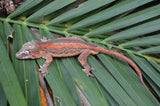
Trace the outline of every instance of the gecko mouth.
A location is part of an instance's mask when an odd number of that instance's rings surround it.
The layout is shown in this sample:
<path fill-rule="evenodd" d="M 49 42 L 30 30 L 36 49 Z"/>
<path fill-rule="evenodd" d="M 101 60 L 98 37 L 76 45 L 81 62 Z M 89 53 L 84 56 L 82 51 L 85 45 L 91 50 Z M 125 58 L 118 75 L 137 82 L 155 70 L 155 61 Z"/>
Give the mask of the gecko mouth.
<path fill-rule="evenodd" d="M 27 54 L 21 53 L 23 54 L 16 53 L 16 58 L 21 59 L 25 59 L 26 55 Z"/>
<path fill-rule="evenodd" d="M 17 52 L 16 54 L 16 58 L 21 59 L 23 59 L 21 57 Z"/>
<path fill-rule="evenodd" d="M 16 54 L 16 58 L 21 59 L 32 59 L 39 58 L 33 55 L 29 55 L 23 52 L 17 52 Z"/>

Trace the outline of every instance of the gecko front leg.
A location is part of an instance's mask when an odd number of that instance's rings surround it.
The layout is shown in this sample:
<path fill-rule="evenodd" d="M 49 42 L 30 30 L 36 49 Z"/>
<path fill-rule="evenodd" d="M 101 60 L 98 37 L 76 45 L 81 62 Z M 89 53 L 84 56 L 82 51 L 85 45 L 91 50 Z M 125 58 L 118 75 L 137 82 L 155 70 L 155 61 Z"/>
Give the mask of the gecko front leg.
<path fill-rule="evenodd" d="M 45 76 L 45 73 L 48 73 L 48 70 L 47 69 L 49 65 L 50 65 L 53 60 L 52 56 L 46 54 L 45 56 L 44 54 L 43 58 L 47 59 L 46 60 L 44 64 L 43 65 L 42 67 L 41 65 L 39 71 L 41 71 L 42 75 Z"/>
<path fill-rule="evenodd" d="M 87 49 L 83 51 L 78 58 L 79 61 L 84 68 L 85 69 L 81 69 L 87 74 L 87 76 L 95 77 L 90 73 L 91 70 L 95 71 L 95 69 L 90 67 L 87 62 L 87 57 L 91 54 L 96 54 L 99 52 L 93 51 Z"/>

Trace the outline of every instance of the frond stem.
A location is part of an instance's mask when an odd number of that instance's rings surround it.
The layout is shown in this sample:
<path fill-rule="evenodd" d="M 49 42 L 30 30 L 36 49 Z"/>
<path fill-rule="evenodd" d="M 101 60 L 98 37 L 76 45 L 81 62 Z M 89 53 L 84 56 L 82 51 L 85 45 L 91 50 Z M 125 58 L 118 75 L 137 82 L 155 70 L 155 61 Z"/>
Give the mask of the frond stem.
<path fill-rule="evenodd" d="M 5 21 L 11 23 L 23 25 L 34 27 L 43 29 L 55 32 L 60 34 L 64 34 L 66 37 L 66 35 L 69 36 L 67 35 L 72 36 L 79 36 L 79 37 L 84 39 L 88 41 L 94 42 L 105 45 L 108 47 L 111 47 L 119 49 L 129 53 L 130 53 L 146 58 L 148 60 L 152 60 L 157 62 L 160 63 L 160 59 L 153 58 L 137 52 L 130 50 L 117 46 L 110 44 L 109 44 L 104 41 L 97 40 L 88 38 L 89 37 L 83 36 L 82 36 L 70 33 L 63 30 L 57 30 L 57 27 L 51 27 L 51 28 L 48 26 L 41 24 L 37 24 L 31 23 L 24 21 L 26 22 L 22 21 L 13 20 L 6 18 L 4 18 L 0 17 L 0 21 Z M 54 28 L 56 29 L 53 29 Z"/>

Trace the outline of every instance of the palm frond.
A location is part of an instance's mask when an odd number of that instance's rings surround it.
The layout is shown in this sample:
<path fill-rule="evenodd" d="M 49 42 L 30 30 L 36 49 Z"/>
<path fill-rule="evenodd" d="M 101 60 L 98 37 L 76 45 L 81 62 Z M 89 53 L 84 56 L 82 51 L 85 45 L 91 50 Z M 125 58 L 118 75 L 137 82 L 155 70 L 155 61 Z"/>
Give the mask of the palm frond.
<path fill-rule="evenodd" d="M 56 105 L 82 105 L 82 101 L 80 95 L 80 90 L 91 105 L 159 105 L 157 99 L 160 94 L 160 73 L 160 61 L 159 57 L 160 49 L 160 34 L 159 36 L 160 20 L 159 18 L 160 14 L 160 6 L 159 2 L 151 0 L 117 0 L 119 1 L 111 0 L 94 0 L 84 1 L 81 3 L 75 0 L 50 0 L 46 1 L 40 0 L 27 0 L 13 12 L 13 13 L 6 17 L 0 17 L 0 43 L 0 68 L 1 66 L 0 75 L 0 92 L 4 97 L 4 103 L 0 98 L 0 103 L 5 104 L 8 99 L 10 105 L 34 105 L 39 106 L 41 103 L 36 63 L 40 66 L 44 63 L 44 59 L 30 60 L 20 60 L 16 59 L 15 54 L 22 46 L 26 42 L 33 40 L 38 40 L 34 32 L 29 28 L 37 28 L 41 37 L 45 36 L 49 38 L 54 39 L 63 35 L 66 36 L 77 36 L 85 40 L 115 51 L 122 51 L 137 64 L 141 71 L 145 80 L 147 86 L 141 84 L 138 77 L 132 68 L 125 61 L 121 60 L 116 57 L 105 54 L 99 54 L 95 56 L 89 56 L 87 60 L 90 66 L 96 69 L 93 73 L 96 78 L 87 77 L 78 61 L 76 55 L 75 57 L 61 58 L 55 58 L 51 65 L 49 67 L 49 73 L 45 77 L 46 80 L 53 93 L 53 98 Z M 11 52 L 8 43 L 7 36 L 13 34 L 13 52 Z M 10 53 L 12 58 L 9 59 L 8 53 Z M 150 3 L 152 5 L 147 7 Z M 9 95 L 14 95 L 13 97 Z"/>

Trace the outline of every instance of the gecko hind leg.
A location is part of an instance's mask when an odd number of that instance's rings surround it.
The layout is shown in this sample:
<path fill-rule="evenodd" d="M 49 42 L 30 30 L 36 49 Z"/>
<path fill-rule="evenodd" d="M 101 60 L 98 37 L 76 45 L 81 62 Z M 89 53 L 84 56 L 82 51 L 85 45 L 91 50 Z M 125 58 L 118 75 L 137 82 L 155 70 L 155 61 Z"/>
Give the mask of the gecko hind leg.
<path fill-rule="evenodd" d="M 96 54 L 99 52 L 93 51 L 87 49 L 85 50 L 79 55 L 78 59 L 81 64 L 84 68 L 85 69 L 81 69 L 86 73 L 87 76 L 95 77 L 90 73 L 91 69 L 93 71 L 95 71 L 95 69 L 90 67 L 87 62 L 87 57 L 91 54 Z"/>

